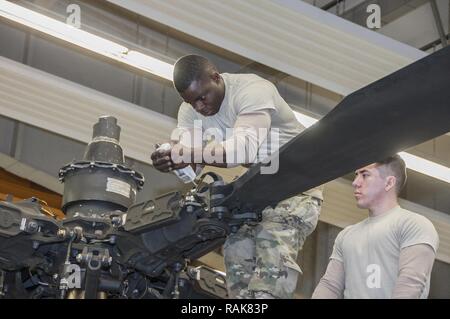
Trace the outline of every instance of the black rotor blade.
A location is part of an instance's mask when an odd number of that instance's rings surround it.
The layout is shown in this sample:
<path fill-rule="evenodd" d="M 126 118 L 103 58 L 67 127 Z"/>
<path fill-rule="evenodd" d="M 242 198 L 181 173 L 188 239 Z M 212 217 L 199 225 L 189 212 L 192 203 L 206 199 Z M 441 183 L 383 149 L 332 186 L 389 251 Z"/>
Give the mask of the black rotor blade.
<path fill-rule="evenodd" d="M 359 168 L 392 155 L 398 152 L 436 137 L 450 131 L 450 47 L 447 47 L 351 94 L 322 119 L 280 148 L 279 157 L 279 171 L 271 175 L 260 174 L 260 164 L 252 166 L 247 173 L 232 184 L 233 193 L 223 202 L 224 206 L 259 210 L 299 193 L 347 174 Z"/>

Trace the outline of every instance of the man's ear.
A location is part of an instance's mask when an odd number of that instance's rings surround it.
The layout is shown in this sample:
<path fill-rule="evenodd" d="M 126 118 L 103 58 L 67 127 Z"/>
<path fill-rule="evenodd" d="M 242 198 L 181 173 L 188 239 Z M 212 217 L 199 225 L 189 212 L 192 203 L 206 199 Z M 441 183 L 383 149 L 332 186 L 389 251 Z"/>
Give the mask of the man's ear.
<path fill-rule="evenodd" d="M 221 78 L 219 73 L 217 71 L 213 71 L 210 76 L 212 80 L 216 83 L 219 83 L 220 82 L 220 78 Z"/>
<path fill-rule="evenodd" d="M 397 181 L 396 182 L 396 177 L 394 176 L 388 176 L 386 179 L 385 186 L 385 190 L 388 191 L 393 188 L 395 188 Z"/>

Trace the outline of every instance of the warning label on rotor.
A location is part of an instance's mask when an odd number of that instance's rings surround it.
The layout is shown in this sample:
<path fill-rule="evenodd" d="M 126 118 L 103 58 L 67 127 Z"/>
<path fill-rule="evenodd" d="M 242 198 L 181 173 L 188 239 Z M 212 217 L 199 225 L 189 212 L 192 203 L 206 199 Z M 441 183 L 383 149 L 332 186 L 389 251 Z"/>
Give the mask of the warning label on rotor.
<path fill-rule="evenodd" d="M 107 180 L 106 191 L 115 193 L 119 194 L 128 198 L 130 198 L 130 195 L 131 187 L 128 183 L 112 178 L 107 178 Z"/>

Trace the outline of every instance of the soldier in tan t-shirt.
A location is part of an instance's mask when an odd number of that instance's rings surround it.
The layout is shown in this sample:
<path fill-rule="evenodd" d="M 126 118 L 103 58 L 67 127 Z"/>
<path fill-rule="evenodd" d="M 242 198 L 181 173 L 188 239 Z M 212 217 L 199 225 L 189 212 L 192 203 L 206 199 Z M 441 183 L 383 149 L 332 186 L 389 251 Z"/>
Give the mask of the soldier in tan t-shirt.
<path fill-rule="evenodd" d="M 369 210 L 369 217 L 361 222 L 345 228 L 336 239 L 333 251 L 325 274 L 320 281 L 313 294 L 312 298 L 363 298 L 367 299 L 390 298 L 427 298 L 429 290 L 431 272 L 439 242 L 437 233 L 432 223 L 424 216 L 402 209 L 398 204 L 398 195 L 406 181 L 405 162 L 396 154 L 381 162 L 369 165 L 356 171 L 356 176 L 353 182 L 354 192 L 358 207 Z"/>

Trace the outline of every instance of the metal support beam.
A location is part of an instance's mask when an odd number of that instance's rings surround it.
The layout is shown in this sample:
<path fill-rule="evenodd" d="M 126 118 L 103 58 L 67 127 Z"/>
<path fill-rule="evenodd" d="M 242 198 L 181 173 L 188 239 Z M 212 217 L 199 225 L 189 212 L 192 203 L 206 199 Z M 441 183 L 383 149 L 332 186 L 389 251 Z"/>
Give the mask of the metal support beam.
<path fill-rule="evenodd" d="M 23 138 L 24 124 L 14 120 L 13 136 L 12 136 L 10 148 L 9 155 L 14 158 L 18 160 L 20 160 L 23 141 Z"/>
<path fill-rule="evenodd" d="M 332 1 L 329 3 L 321 7 L 322 10 L 327 11 L 337 5 L 339 1 L 337 0 L 333 0 L 335 1 Z"/>
<path fill-rule="evenodd" d="M 438 39 L 434 41 L 433 41 L 430 43 L 420 48 L 420 50 L 425 51 L 427 51 L 432 48 L 437 46 L 442 42 L 440 41 L 442 40 Z M 450 34 L 446 34 L 448 35 L 446 37 L 449 42 L 450 40 Z"/>
<path fill-rule="evenodd" d="M 438 32 L 440 37 L 441 43 L 443 47 L 447 46 L 447 40 L 443 26 L 442 21 L 440 17 L 439 10 L 437 5 L 436 0 L 430 0 L 430 4 L 433 12 L 433 14 Z"/>

